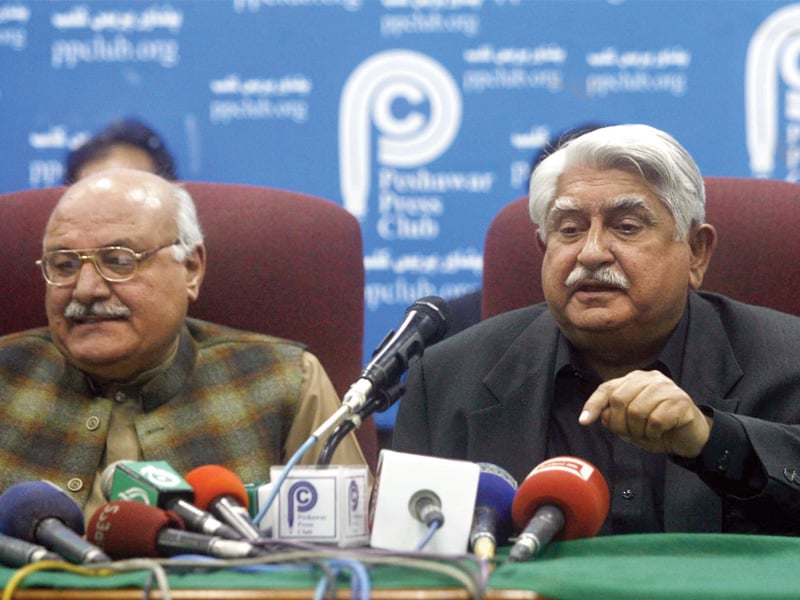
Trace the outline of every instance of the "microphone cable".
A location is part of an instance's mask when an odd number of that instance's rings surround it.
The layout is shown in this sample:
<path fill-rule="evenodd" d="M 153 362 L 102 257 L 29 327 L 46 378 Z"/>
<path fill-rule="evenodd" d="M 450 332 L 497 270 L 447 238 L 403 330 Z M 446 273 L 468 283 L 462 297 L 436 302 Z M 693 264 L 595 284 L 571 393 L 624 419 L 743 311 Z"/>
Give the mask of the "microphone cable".
<path fill-rule="evenodd" d="M 317 442 L 318 438 L 312 434 L 303 444 L 288 461 L 280 476 L 273 486 L 266 501 L 252 520 L 259 527 L 261 521 L 267 513 L 269 509 L 278 495 L 281 486 L 288 476 L 290 471 L 301 459 L 310 448 Z"/>
<path fill-rule="evenodd" d="M 370 600 L 371 594 L 371 585 L 368 570 L 365 564 L 357 560 L 349 559 L 332 559 L 326 562 L 327 567 L 333 571 L 333 584 L 336 578 L 342 571 L 348 569 L 352 572 L 351 579 L 351 598 L 354 600 Z M 332 585 L 331 578 L 323 576 L 317 585 L 315 591 L 314 600 L 323 600 L 333 592 L 334 594 L 336 589 L 332 589 Z"/>
<path fill-rule="evenodd" d="M 414 518 L 427 526 L 428 530 L 416 548 L 416 551 L 421 551 L 431 540 L 437 531 L 443 526 L 445 519 L 440 498 L 435 492 L 426 489 L 417 491 L 409 501 L 409 510 Z"/>
<path fill-rule="evenodd" d="M 164 567 L 155 560 L 149 559 L 132 559 L 123 561 L 115 561 L 108 563 L 90 563 L 79 565 L 68 562 L 46 560 L 28 564 L 18 569 L 8 581 L 2 592 L 2 600 L 12 600 L 24 579 L 35 573 L 42 571 L 61 571 L 94 578 L 109 577 L 120 573 L 147 570 L 157 583 L 161 598 L 165 600 L 171 600 L 171 595 L 169 583 Z"/>
<path fill-rule="evenodd" d="M 416 548 L 417 552 L 423 550 L 431 540 L 435 534 L 440 528 L 443 524 L 441 520 L 437 519 L 431 522 L 428 526 L 428 530 L 426 534 L 419 543 Z"/>
<path fill-rule="evenodd" d="M 290 471 L 319 439 L 324 434 L 335 427 L 352 412 L 351 408 L 347 405 L 343 405 L 314 431 L 298 449 L 287 462 L 279 478 L 274 484 L 264 505 L 253 519 L 253 522 L 258 526 L 270 508 L 278 494 L 283 483 L 288 477 Z"/>
<path fill-rule="evenodd" d="M 317 465 L 322 466 L 329 465 L 333 455 L 340 442 L 345 438 L 347 434 L 361 426 L 364 420 L 375 412 L 385 412 L 403 394 L 405 387 L 403 381 L 385 390 L 381 389 L 373 395 L 358 409 L 354 413 L 343 420 L 334 428 L 324 445 L 317 460 Z"/>

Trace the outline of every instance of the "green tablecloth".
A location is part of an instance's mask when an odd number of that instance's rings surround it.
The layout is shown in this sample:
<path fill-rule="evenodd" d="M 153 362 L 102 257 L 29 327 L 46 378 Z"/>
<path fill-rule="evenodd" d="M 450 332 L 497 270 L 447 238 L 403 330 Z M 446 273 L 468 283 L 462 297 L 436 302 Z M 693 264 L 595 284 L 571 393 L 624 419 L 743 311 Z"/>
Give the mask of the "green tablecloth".
<path fill-rule="evenodd" d="M 498 589 L 532 589 L 545 596 L 566 600 L 605 599 L 623 600 L 668 599 L 714 599 L 737 600 L 800 598 L 800 538 L 732 535 L 680 534 L 655 534 L 602 537 L 553 544 L 538 559 L 525 563 L 508 563 L 494 571 L 489 586 Z"/>
<path fill-rule="evenodd" d="M 490 577 L 489 589 L 517 589 L 532 590 L 550 598 L 568 600 L 636 599 L 717 598 L 726 600 L 800 598 L 800 538 L 730 535 L 684 534 L 655 534 L 601 537 L 553 544 L 537 559 L 523 563 L 502 563 L 508 549 L 500 549 L 501 561 Z M 244 573 L 226 570 L 212 573 L 190 573 L 169 575 L 172 589 L 286 589 L 313 588 L 319 580 L 320 572 L 268 573 Z M 74 573 L 34 573 L 24 581 L 24 587 L 88 588 L 141 587 L 148 575 L 139 572 L 92 579 Z M 457 582 L 445 576 L 397 567 L 377 567 L 371 571 L 372 588 L 458 588 Z M 0 581 L 5 585 L 14 573 L 12 569 L 0 569 Z M 342 581 L 339 587 L 346 588 L 348 582 Z"/>

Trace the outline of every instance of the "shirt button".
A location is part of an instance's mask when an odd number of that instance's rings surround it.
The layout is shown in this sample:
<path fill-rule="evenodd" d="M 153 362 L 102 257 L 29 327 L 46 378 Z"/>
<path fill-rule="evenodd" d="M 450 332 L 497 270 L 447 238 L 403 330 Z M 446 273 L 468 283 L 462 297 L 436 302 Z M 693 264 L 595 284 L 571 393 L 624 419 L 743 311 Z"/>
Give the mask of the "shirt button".
<path fill-rule="evenodd" d="M 624 489 L 626 490 L 622 490 L 621 495 L 624 499 L 629 500 L 634 498 L 635 497 L 635 493 L 630 489 Z"/>
<path fill-rule="evenodd" d="M 96 416 L 90 416 L 86 422 L 86 426 L 88 430 L 93 431 L 97 429 L 100 425 L 100 418 Z"/>
<path fill-rule="evenodd" d="M 122 391 L 117 391 L 114 396 L 114 400 L 119 403 L 124 403 L 126 400 L 126 394 Z"/>
<path fill-rule="evenodd" d="M 67 482 L 67 486 L 68 490 L 72 492 L 76 492 L 80 491 L 83 487 L 83 483 L 81 479 L 77 478 L 72 478 Z"/>
<path fill-rule="evenodd" d="M 721 472 L 725 472 L 729 465 L 729 458 L 730 454 L 728 450 L 724 450 L 718 459 L 717 464 L 717 470 Z"/>
<path fill-rule="evenodd" d="M 783 473 L 786 480 L 793 483 L 796 483 L 800 482 L 800 476 L 795 469 L 787 468 L 784 469 Z"/>

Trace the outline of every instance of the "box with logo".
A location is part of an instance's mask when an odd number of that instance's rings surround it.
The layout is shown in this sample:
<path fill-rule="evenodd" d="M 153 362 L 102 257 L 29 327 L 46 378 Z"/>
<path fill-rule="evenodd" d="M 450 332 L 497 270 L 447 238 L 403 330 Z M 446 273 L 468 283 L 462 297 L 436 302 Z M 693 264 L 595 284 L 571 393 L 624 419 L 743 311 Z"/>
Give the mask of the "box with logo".
<path fill-rule="evenodd" d="M 330 465 L 326 466 L 300 466 L 292 468 L 283 482 L 270 510 L 273 538 L 287 540 L 334 544 L 340 547 L 367 545 L 369 540 L 368 519 L 369 489 L 368 472 L 366 465 Z M 283 473 L 284 466 L 272 466 L 270 472 L 271 482 L 277 482 Z"/>
<path fill-rule="evenodd" d="M 154 506 L 164 506 L 174 499 L 181 499 L 191 503 L 194 499 L 194 490 L 166 461 L 116 461 L 114 469 L 103 472 L 103 477 L 111 476 L 111 481 L 104 479 L 101 483 L 105 495 L 111 500 L 135 501 Z"/>

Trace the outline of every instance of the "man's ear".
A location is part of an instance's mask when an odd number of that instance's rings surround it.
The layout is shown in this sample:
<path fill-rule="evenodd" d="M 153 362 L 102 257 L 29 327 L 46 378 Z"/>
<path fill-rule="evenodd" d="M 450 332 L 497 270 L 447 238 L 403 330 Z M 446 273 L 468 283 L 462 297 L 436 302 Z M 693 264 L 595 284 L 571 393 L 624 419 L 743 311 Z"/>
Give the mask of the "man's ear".
<path fill-rule="evenodd" d="M 199 296 L 200 288 L 204 277 L 206 264 L 206 254 L 204 244 L 198 244 L 195 248 L 187 257 L 184 263 L 186 275 L 187 293 L 190 301 L 195 301 Z"/>
<path fill-rule="evenodd" d="M 535 239 L 536 237 L 536 242 L 537 246 L 542 253 L 544 254 L 546 247 L 546 245 L 544 241 L 542 241 L 541 236 L 541 229 L 537 229 Z"/>
<path fill-rule="evenodd" d="M 704 276 L 717 243 L 717 235 L 715 229 L 709 224 L 702 224 L 692 228 L 689 235 L 689 242 L 691 253 L 690 261 L 689 284 L 690 288 L 696 290 L 700 288 L 702 284 Z"/>

